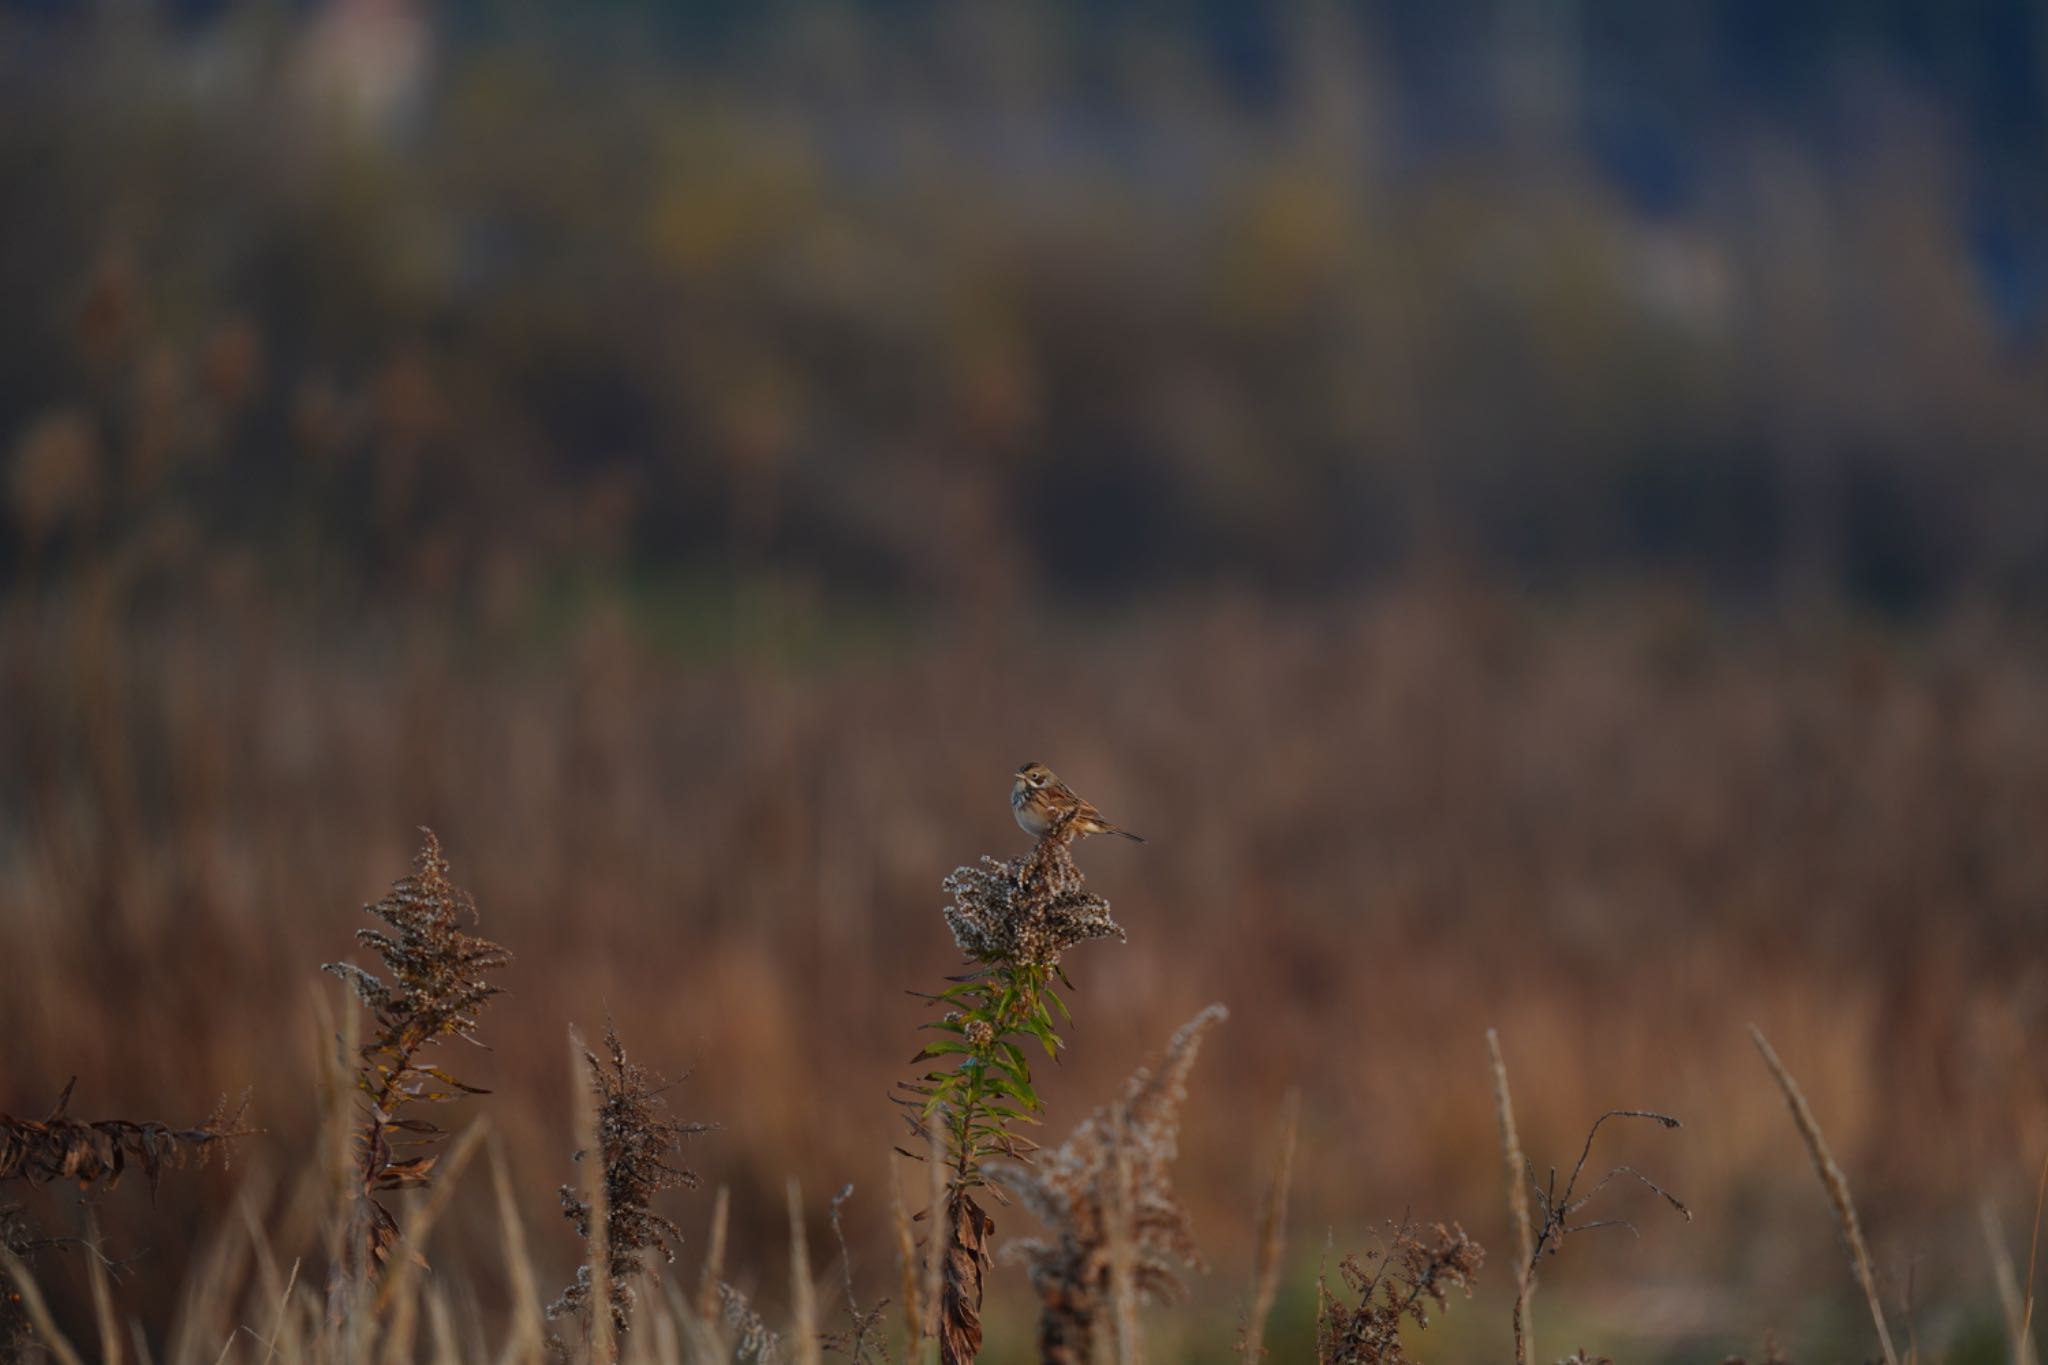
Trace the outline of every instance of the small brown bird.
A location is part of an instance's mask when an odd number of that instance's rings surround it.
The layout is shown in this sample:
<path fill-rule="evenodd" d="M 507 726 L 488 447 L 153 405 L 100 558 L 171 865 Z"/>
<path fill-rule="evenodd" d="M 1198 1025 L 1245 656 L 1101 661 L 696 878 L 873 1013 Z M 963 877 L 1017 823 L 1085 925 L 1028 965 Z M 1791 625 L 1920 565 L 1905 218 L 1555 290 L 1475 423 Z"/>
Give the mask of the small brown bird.
<path fill-rule="evenodd" d="M 1092 804 L 1080 798 L 1045 765 L 1033 762 L 1023 765 L 1016 773 L 1011 799 L 1014 815 L 1020 827 L 1035 838 L 1043 836 L 1055 821 L 1071 813 L 1073 829 L 1084 836 L 1106 833 L 1118 835 L 1142 843 L 1142 837 L 1109 823 Z"/>

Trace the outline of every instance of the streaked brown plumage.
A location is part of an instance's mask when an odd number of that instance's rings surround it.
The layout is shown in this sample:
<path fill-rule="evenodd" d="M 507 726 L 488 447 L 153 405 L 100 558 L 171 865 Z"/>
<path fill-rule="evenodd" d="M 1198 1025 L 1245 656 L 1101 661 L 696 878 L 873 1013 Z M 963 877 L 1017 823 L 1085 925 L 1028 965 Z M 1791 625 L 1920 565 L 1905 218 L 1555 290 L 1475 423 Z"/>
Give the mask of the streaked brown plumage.
<path fill-rule="evenodd" d="M 1072 813 L 1072 828 L 1084 836 L 1108 833 L 1143 843 L 1143 838 L 1108 822 L 1093 805 L 1079 797 L 1047 767 L 1038 763 L 1026 763 L 1016 772 L 1011 799 L 1013 813 L 1020 827 L 1035 838 L 1040 837 L 1062 816 Z"/>

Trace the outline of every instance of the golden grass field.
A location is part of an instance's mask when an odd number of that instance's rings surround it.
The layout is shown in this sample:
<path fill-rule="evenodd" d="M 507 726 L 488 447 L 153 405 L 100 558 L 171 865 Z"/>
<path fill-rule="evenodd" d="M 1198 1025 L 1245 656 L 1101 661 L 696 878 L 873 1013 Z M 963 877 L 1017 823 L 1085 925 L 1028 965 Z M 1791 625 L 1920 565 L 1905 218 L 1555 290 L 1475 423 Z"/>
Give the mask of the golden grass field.
<path fill-rule="evenodd" d="M 880 650 L 793 611 L 768 635 L 705 651 L 618 602 L 549 634 L 492 634 L 401 614 L 317 622 L 241 588 L 155 621 L 83 597 L 8 604 L 0 685 L 1 1112 L 38 1120 L 75 1075 L 74 1116 L 196 1121 L 222 1093 L 250 1097 L 231 1167 L 166 1172 L 153 1199 L 139 1176 L 83 1202 L 62 1183 L 0 1186 L 45 1235 L 82 1236 L 89 1211 L 120 1270 L 111 1303 L 165 1359 L 212 1359 L 295 1261 L 302 1288 L 323 1284 L 324 1148 L 341 989 L 321 963 L 369 960 L 351 937 L 432 826 L 510 963 L 476 1033 L 489 1051 L 443 1043 L 445 1065 L 490 1092 L 434 1116 L 450 1129 L 483 1118 L 547 1298 L 583 1254 L 555 1199 L 577 1140 L 567 1032 L 617 1026 L 635 1061 L 673 1078 L 672 1111 L 720 1126 L 683 1149 L 705 1186 L 659 1197 L 687 1235 L 675 1273 L 692 1294 L 716 1188 L 730 1192 L 726 1273 L 775 1322 L 791 1313 L 786 1182 L 799 1181 L 827 1327 L 837 1326 L 838 1258 L 823 1216 L 837 1189 L 860 1298 L 901 1300 L 890 1201 L 923 1202 L 887 1092 L 910 1073 L 929 992 L 962 961 L 939 913 L 950 868 L 1025 847 L 1005 805 L 1010 771 L 1040 757 L 1151 842 L 1089 841 L 1077 857 L 1130 938 L 1073 948 L 1067 1054 L 1036 1075 L 1055 1142 L 1205 1003 L 1229 1005 L 1192 1074 L 1173 1178 L 1209 1267 L 1185 1308 L 1145 1312 L 1155 1359 L 1226 1359 L 1246 1301 L 1286 1095 L 1301 1094 L 1283 1275 L 1267 1338 L 1278 1360 L 1311 1350 L 1314 1275 L 1393 1220 L 1456 1221 L 1490 1250 L 1477 1295 L 1415 1345 L 1424 1357 L 1509 1358 L 1514 1265 L 1485 1031 L 1498 1029 L 1529 1160 L 1569 1167 L 1593 1118 L 1613 1107 L 1667 1112 L 1684 1127 L 1610 1125 L 1599 1149 L 1685 1200 L 1688 1224 L 1640 1187 L 1609 1186 L 1598 1209 L 1638 1226 L 1574 1237 L 1533 1302 L 1540 1351 L 1703 1361 L 1777 1342 L 1795 1360 L 1878 1356 L 1824 1191 L 1747 1026 L 1761 1027 L 1798 1079 L 1853 1191 L 1899 1352 L 1955 1361 L 2011 1359 L 1986 1221 L 2023 1280 L 2048 1116 L 2048 959 L 2041 951 L 2048 862 L 2048 649 L 1988 610 L 1905 631 L 1820 614 L 1735 618 L 1673 594 L 1557 605 L 1445 582 L 1295 614 L 1229 601 L 1083 625 L 1026 620 L 1002 632 L 929 627 Z M 427 1249 L 464 1358 L 490 1358 L 518 1313 L 486 1159 L 436 1190 L 448 1202 Z M 1030 1358 L 1033 1296 L 1021 1268 L 1000 1262 L 989 1279 L 990 1361 Z M 34 1264 L 58 1321 L 77 1341 L 95 1340 L 87 1255 L 51 1247 Z M 1038 1229 L 1020 1208 L 996 1209 L 997 1242 Z M 227 1344 L 227 1359 L 265 1359 L 261 1329 Z M 271 1270 L 229 1248 L 262 1227 Z"/>

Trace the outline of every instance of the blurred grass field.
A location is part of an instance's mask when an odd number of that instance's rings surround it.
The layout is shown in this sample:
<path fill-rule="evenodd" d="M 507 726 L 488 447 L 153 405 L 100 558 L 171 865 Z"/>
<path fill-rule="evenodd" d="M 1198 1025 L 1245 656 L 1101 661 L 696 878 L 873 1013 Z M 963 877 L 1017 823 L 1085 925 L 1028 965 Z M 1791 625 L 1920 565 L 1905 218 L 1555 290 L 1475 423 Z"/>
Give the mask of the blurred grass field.
<path fill-rule="evenodd" d="M 853 1183 L 847 1230 L 864 1296 L 892 1293 L 892 1108 L 932 983 L 960 965 L 939 913 L 949 869 L 1023 847 L 1005 800 L 1017 764 L 1043 760 L 1151 842 L 1080 855 L 1131 937 L 1075 953 L 1071 1052 L 1040 1086 L 1061 1135 L 1200 1005 L 1230 1004 L 1193 1080 L 1177 1182 L 1215 1269 L 1184 1311 L 1147 1314 L 1157 1360 L 1229 1355 L 1284 1095 L 1301 1090 L 1301 1145 L 1273 1359 L 1310 1357 L 1315 1273 L 1393 1219 L 1458 1220 L 1493 1251 L 1478 1293 L 1416 1346 L 1423 1358 L 1506 1358 L 1511 1273 L 1484 1030 L 1500 1030 L 1530 1159 L 1567 1165 L 1601 1111 L 1646 1106 L 1685 1127 L 1612 1137 L 1695 1213 L 1679 1224 L 1639 1190 L 1544 1274 L 1540 1343 L 1634 1360 L 1761 1358 L 1770 1332 L 1799 1360 L 1869 1359 L 1868 1325 L 1820 1189 L 1746 1027 L 1760 1025 L 1803 1083 L 1854 1188 L 1900 1335 L 1958 1365 L 2011 1358 L 1982 1211 L 2023 1270 L 2048 1124 L 2048 470 L 2047 7 L 1939 5 L 1297 4 L 1179 17 L 1142 6 L 535 6 L 370 0 L 72 8 L 0 4 L 0 1114 L 39 1117 L 75 1075 L 74 1113 L 189 1119 L 247 1087 L 258 1127 L 234 1164 L 93 1200 L 130 1313 L 159 1347 L 222 1228 L 260 1223 L 291 1257 L 313 1244 L 294 1193 L 324 1121 L 316 1081 L 338 960 L 430 825 L 513 961 L 472 1072 L 549 1285 L 583 1254 L 554 1201 L 574 1139 L 563 1030 L 615 1021 L 686 1118 L 718 1121 L 688 1161 L 733 1197 L 732 1267 L 781 1313 L 788 1178 L 819 1196 Z M 438 1230 L 433 1262 L 479 1323 L 506 1309 L 499 1210 L 474 1170 Z M 1030 1295 L 1008 1265 L 990 1299 L 990 1362 L 1029 1359 Z M 77 1340 L 94 1312 L 82 1258 L 53 1253 L 36 1268 Z M 80 1200 L 51 1188 L 22 1196 L 40 1226 L 82 1236 Z M 708 1198 L 668 1195 L 693 1267 Z"/>
<path fill-rule="evenodd" d="M 312 997 L 415 834 L 434 825 L 515 963 L 474 1073 L 541 1220 L 566 1152 L 562 1028 L 612 1015 L 649 1061 L 689 1075 L 675 1103 L 726 1128 L 693 1146 L 692 1162 L 733 1189 L 743 1228 L 773 1244 L 784 1177 L 826 1190 L 852 1180 L 877 1212 L 896 1121 L 885 1102 L 923 1013 L 909 996 L 958 962 L 938 917 L 938 875 L 979 852 L 1014 850 L 1005 774 L 1029 753 L 1047 754 L 1153 842 L 1084 852 L 1132 939 L 1077 953 L 1074 1050 L 1044 1085 L 1059 1132 L 1178 1020 L 1211 997 L 1233 1004 L 1194 1089 L 1180 1180 L 1225 1287 L 1239 1278 L 1277 1103 L 1291 1085 L 1305 1095 L 1295 1251 L 1305 1272 L 1319 1245 L 1413 1210 L 1494 1232 L 1501 1202 L 1482 1030 L 1502 1030 L 1532 1160 L 1564 1163 L 1601 1109 L 1645 1105 L 1685 1119 L 1680 1135 L 1626 1140 L 1699 1219 L 1575 1244 L 1555 1301 L 1606 1283 L 1631 1306 L 1587 1315 L 1672 1348 L 1827 1330 L 1821 1304 L 1853 1310 L 1825 1207 L 1743 1025 L 1762 1024 L 1802 1076 L 1848 1168 L 1887 1270 L 1930 1304 L 1989 1306 L 1978 1202 L 2002 1209 L 2020 1238 L 2048 1110 L 2038 1043 L 2048 1002 L 2038 946 L 2048 667 L 1982 616 L 1911 636 L 1843 624 L 1728 622 L 1671 601 L 1589 603 L 1561 612 L 1461 588 L 1404 591 L 1347 613 L 1204 612 L 1089 631 L 1033 624 L 967 649 L 936 635 L 882 660 L 852 652 L 800 669 L 677 652 L 623 611 L 591 620 L 559 650 L 491 652 L 401 619 L 345 637 L 267 611 L 94 637 L 77 612 L 10 614 L 5 948 L 14 984 L 0 1005 L 11 1107 L 25 1115 L 81 1075 L 79 1110 L 181 1115 L 249 1085 L 264 1128 L 246 1162 L 281 1176 L 317 1127 Z M 103 1216 L 169 1263 L 225 1187 L 211 1176 L 116 1200 Z M 139 1304 L 167 1290 L 138 1275 Z"/>

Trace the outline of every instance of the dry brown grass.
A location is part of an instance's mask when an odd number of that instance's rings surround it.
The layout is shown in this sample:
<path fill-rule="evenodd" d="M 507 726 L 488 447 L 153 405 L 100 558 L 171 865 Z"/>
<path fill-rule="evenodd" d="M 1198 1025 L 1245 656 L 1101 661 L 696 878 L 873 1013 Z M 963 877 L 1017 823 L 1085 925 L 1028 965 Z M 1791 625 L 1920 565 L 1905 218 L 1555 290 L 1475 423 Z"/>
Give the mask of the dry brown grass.
<path fill-rule="evenodd" d="M 1754 1208 L 1763 1256 L 1729 1290 L 1781 1325 L 1829 1231 L 1796 1216 L 1778 1106 L 1739 1039 L 1747 1015 L 1814 1062 L 1807 1080 L 1842 1165 L 1934 1266 L 1967 1264 L 1945 1219 L 1988 1195 L 2010 1211 L 2028 1194 L 2014 1155 L 2048 1136 L 2040 966 L 2018 950 L 2048 895 L 2048 856 L 2026 832 L 2048 821 L 2048 670 L 2023 639 L 1968 618 L 1909 641 L 1811 623 L 1739 632 L 1670 602 L 1539 620 L 1501 599 L 1442 589 L 1299 619 L 1218 608 L 1095 640 L 1027 623 L 989 653 L 937 643 L 888 660 L 846 658 L 807 675 L 667 653 L 624 616 L 589 620 L 555 651 L 472 656 L 417 623 L 386 622 L 318 640 L 246 603 L 161 626 L 8 605 L 0 685 L 0 799 L 15 837 L 0 846 L 7 1098 L 54 1094 L 75 1070 L 117 1111 L 157 1112 L 254 1083 L 266 1155 L 313 1148 L 324 1111 L 298 1082 L 315 1039 L 305 969 L 346 946 L 351 903 L 378 894 L 416 819 L 444 824 L 497 937 L 521 951 L 501 975 L 519 1003 L 486 1025 L 494 1050 L 471 1058 L 520 1203 L 559 1171 L 570 1092 L 557 1058 L 561 1022 L 604 1000 L 629 1036 L 654 1038 L 707 1096 L 746 1096 L 745 1141 L 710 1144 L 700 1164 L 731 1196 L 734 1265 L 760 1267 L 759 1245 L 784 1226 L 783 1179 L 829 1190 L 868 1170 L 892 1135 L 873 1107 L 905 1056 L 873 1045 L 923 1017 L 899 991 L 957 967 L 933 920 L 932 873 L 972 847 L 1016 848 L 1000 786 L 1019 753 L 1048 748 L 1111 809 L 1148 812 L 1154 844 L 1084 853 L 1133 938 L 1076 960 L 1086 1043 L 1046 1081 L 1055 1123 L 1117 1079 L 1100 1040 L 1167 1028 L 1213 994 L 1260 1002 L 1214 1042 L 1215 1088 L 1194 1095 L 1180 1188 L 1226 1268 L 1251 1266 L 1252 1152 L 1290 1084 L 1305 1090 L 1296 1189 L 1312 1191 L 1316 1219 L 1352 1229 L 1412 1205 L 1464 1215 L 1498 1205 L 1497 1096 L 1446 1059 L 1476 1047 L 1475 997 L 1514 1053 L 1521 1139 L 1549 1147 L 1620 1093 L 1713 1121 L 1672 1154 L 1671 1180 L 1697 1205 Z M 1707 1283 L 1725 1250 L 1718 1235 L 1649 1239 L 1638 1268 L 1591 1244 L 1544 1294 L 1588 1292 L 1630 1270 Z M 205 1173 L 99 1211 L 117 1249 L 156 1228 L 208 1228 L 230 1191 Z M 434 1258 L 496 1310 L 511 1298 L 475 1235 L 499 1220 L 458 1193 Z M 1094 704 L 1049 745 L 1033 735 L 1031 669 L 1050 650 Z M 120 1313 L 167 1324 L 181 1312 L 173 1275 L 116 1285 Z M 65 1324 L 92 1322 L 90 1285 L 70 1257 L 41 1273 Z M 529 1228 L 541 1283 L 564 1278 L 581 1251 L 549 1218 Z M 868 1267 L 889 1258 L 887 1232 L 854 1224 L 848 1240 Z M 180 1046 L 165 1054 L 131 1042 L 153 1020 L 177 1020 Z M 165 1260 L 198 1260 L 195 1238 L 150 1239 Z M 779 1321 L 782 1280 L 744 1283 Z M 1217 769 L 1233 774 L 1232 808 L 1203 799 Z M 1370 1132 L 1370 1156 L 1330 1138 Z M 248 1312 L 265 1335 L 276 1296 Z"/>

